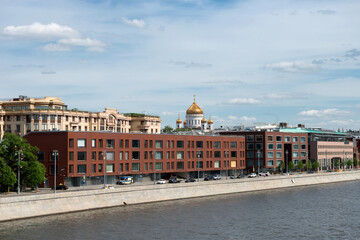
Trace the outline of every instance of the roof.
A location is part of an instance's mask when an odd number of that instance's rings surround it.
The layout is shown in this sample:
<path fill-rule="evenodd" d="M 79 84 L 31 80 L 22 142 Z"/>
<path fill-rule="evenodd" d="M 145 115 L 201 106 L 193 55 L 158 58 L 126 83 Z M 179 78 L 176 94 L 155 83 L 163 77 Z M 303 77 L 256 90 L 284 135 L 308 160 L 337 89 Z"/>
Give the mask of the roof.
<path fill-rule="evenodd" d="M 280 127 L 279 132 L 297 133 L 317 133 L 328 134 L 332 134 L 347 135 L 346 133 L 336 132 L 332 132 L 316 130 L 309 129 L 297 128 L 281 128 Z"/>

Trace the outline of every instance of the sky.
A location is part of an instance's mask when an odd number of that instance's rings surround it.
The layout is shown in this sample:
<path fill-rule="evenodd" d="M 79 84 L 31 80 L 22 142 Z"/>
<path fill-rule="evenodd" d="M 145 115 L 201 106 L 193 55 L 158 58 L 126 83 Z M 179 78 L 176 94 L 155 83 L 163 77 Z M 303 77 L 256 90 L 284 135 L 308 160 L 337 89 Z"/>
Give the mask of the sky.
<path fill-rule="evenodd" d="M 117 0 L 35 0 L 0 0 L 0 100 L 12 99 L 21 95 L 38 98 L 49 96 L 60 97 L 71 108 L 96 112 L 115 107 L 121 113 L 135 112 L 161 116 L 163 126 L 168 125 L 174 127 L 179 113 L 181 119 L 185 120 L 185 112 L 192 103 L 194 93 L 197 103 L 203 109 L 206 120 L 211 115 L 215 127 L 287 122 L 291 125 L 304 124 L 308 127 L 321 127 L 327 129 L 360 129 L 360 103 L 359 99 L 360 79 L 360 0 L 331 1 L 259 0 L 250 1 L 214 0 L 166 0 L 162 1 L 140 0 L 127 1 Z"/>

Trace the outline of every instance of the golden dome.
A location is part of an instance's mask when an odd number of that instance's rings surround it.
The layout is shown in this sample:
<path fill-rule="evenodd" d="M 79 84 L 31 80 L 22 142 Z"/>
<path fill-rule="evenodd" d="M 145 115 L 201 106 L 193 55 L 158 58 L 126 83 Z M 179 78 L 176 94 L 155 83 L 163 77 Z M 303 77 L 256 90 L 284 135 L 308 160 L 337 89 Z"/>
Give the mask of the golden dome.
<path fill-rule="evenodd" d="M 192 105 L 187 109 L 186 114 L 203 114 L 203 110 L 198 106 L 195 100 L 195 94 L 194 96 L 194 101 Z"/>
<path fill-rule="evenodd" d="M 201 123 L 206 123 L 206 120 L 204 116 L 203 119 L 202 118 Z"/>
<path fill-rule="evenodd" d="M 208 124 L 213 124 L 213 120 L 212 122 L 211 117 L 210 115 L 209 118 Z"/>
<path fill-rule="evenodd" d="M 181 124 L 182 122 L 182 121 L 179 117 L 176 122 L 177 124 Z"/>

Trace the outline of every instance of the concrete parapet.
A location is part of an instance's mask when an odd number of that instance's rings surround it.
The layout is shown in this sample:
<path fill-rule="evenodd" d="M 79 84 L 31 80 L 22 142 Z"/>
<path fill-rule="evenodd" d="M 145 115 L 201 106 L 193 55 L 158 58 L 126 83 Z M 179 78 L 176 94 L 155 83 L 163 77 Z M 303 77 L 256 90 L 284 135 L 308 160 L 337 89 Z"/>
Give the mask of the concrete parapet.
<path fill-rule="evenodd" d="M 137 186 L 136 185 L 119 188 L 105 190 L 101 189 L 97 190 L 75 191 L 61 192 L 54 194 L 36 194 L 32 195 L 0 198 L 0 221 L 5 221 L 40 216 L 102 208 L 125 205 L 136 204 L 190 198 L 254 191 L 320 184 L 347 181 L 360 180 L 360 171 L 352 172 L 294 175 L 285 176 L 263 177 L 252 179 L 238 179 L 223 181 L 214 181 L 204 182 L 157 185 Z"/>

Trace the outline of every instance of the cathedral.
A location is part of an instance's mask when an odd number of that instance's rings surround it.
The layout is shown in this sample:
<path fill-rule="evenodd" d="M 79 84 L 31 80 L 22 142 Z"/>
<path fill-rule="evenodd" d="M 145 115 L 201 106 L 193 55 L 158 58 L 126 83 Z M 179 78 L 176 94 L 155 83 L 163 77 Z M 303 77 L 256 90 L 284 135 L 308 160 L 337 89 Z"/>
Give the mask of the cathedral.
<path fill-rule="evenodd" d="M 209 130 L 213 130 L 213 122 L 210 117 L 208 121 L 206 120 L 204 116 L 203 111 L 197 104 L 195 98 L 195 94 L 194 97 L 194 101 L 191 106 L 187 109 L 186 114 L 186 118 L 183 123 L 179 116 L 176 122 L 176 128 L 188 128 L 194 130 L 202 130 L 204 131 Z"/>

